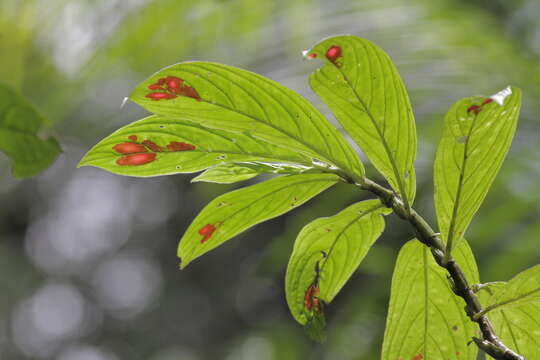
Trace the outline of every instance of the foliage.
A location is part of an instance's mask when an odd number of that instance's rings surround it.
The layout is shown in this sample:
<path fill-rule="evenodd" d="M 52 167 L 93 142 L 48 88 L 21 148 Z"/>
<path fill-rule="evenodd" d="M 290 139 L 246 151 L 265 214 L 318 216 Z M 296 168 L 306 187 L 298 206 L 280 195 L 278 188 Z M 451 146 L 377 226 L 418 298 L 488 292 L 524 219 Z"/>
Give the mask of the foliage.
<path fill-rule="evenodd" d="M 521 102 L 521 91 L 513 86 L 491 96 L 466 98 L 458 101 L 449 111 L 435 163 L 435 201 L 441 234 L 437 235 L 412 207 L 416 190 L 416 178 L 413 164 L 416 154 L 416 130 L 408 96 L 397 70 L 386 53 L 369 41 L 351 36 L 328 38 L 304 53 L 307 59 L 323 59 L 323 65 L 310 78 L 310 84 L 392 188 L 387 189 L 367 178 L 361 161 L 342 135 L 304 98 L 279 84 L 254 73 L 224 65 L 206 62 L 185 62 L 162 69 L 136 87 L 129 98 L 155 115 L 122 128 L 103 140 L 85 155 L 80 165 L 96 166 L 118 174 L 134 176 L 153 176 L 207 170 L 193 180 L 223 183 L 243 181 L 265 172 L 284 175 L 220 196 L 206 206 L 188 228 L 180 242 L 178 254 L 183 268 L 196 258 L 250 227 L 291 210 L 340 181 L 368 190 L 379 198 L 353 204 L 336 215 L 311 222 L 298 235 L 286 275 L 286 295 L 292 314 L 315 340 L 324 340 L 325 309 L 357 268 L 384 228 L 383 216 L 392 212 L 413 226 L 421 242 L 414 239 L 403 246 L 395 269 L 382 359 L 408 358 L 415 359 L 454 356 L 474 360 L 477 352 L 466 345 L 478 334 L 477 328 L 494 336 L 488 318 L 490 310 L 501 312 L 512 303 L 531 307 L 527 311 L 538 312 L 536 288 L 529 288 L 529 278 L 537 279 L 534 267 L 524 280 L 515 280 L 496 292 L 490 306 L 482 309 L 470 285 L 480 282 L 474 256 L 463 238 L 468 224 L 480 206 L 507 153 L 515 131 Z M 481 348 L 497 358 L 519 359 L 518 354 L 485 336 Z M 539 331 L 530 321 L 528 331 Z M 515 350 L 524 345 L 514 340 Z M 504 332 L 501 324 L 497 331 Z"/>
<path fill-rule="evenodd" d="M 60 146 L 55 138 L 51 137 L 43 139 L 37 134 L 46 122 L 41 116 L 31 105 L 26 99 L 16 93 L 5 84 L 0 83 L 0 151 L 4 152 L 12 161 L 13 176 L 20 178 L 30 177 L 37 174 L 50 166 L 54 161 L 61 151 Z"/>

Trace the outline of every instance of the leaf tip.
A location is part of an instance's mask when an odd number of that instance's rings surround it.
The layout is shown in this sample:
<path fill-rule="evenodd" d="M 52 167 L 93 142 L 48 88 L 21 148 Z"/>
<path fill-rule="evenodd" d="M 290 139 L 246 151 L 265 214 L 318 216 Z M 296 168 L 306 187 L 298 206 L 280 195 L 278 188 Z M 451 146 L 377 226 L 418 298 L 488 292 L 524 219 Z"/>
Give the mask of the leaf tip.
<path fill-rule="evenodd" d="M 311 317 L 307 321 L 304 326 L 304 329 L 309 338 L 319 343 L 323 343 L 327 340 L 326 329 L 326 320 L 323 312 L 315 311 Z"/>

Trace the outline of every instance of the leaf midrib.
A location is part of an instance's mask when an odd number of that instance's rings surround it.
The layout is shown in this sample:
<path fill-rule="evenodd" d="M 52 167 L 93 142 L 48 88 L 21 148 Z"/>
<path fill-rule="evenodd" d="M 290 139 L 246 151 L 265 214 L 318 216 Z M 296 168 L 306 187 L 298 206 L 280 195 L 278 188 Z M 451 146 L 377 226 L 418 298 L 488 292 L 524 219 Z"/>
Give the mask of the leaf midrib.
<path fill-rule="evenodd" d="M 358 221 L 362 218 L 374 212 L 379 209 L 385 206 L 381 204 L 379 204 L 367 210 L 362 211 L 340 231 L 336 237 L 332 242 L 326 258 L 320 269 L 320 273 L 322 276 L 325 266 L 330 258 L 337 243 L 345 232 L 349 229 L 349 227 Z"/>
<path fill-rule="evenodd" d="M 376 130 L 378 134 L 384 149 L 391 164 L 394 175 L 398 184 L 399 190 L 401 192 L 405 207 L 409 210 L 410 206 L 408 199 L 408 194 L 404 190 L 404 185 L 398 171 L 396 162 L 392 155 L 390 147 L 380 129 L 370 110 L 365 103 L 363 99 L 352 85 L 352 84 L 341 68 L 334 64 L 334 65 L 340 73 L 349 87 L 351 88 L 355 96 L 362 106 L 363 106 L 364 110 L 368 116 Z"/>
<path fill-rule="evenodd" d="M 222 108 L 229 111 L 234 112 L 247 117 L 259 123 L 263 124 L 292 139 L 314 153 L 310 155 L 316 154 L 317 156 L 321 155 L 328 161 L 338 167 L 346 171 L 350 171 L 349 166 L 345 166 L 342 162 L 335 159 L 329 154 L 325 150 L 323 154 L 321 151 L 313 146 L 305 142 L 300 138 L 276 126 L 270 122 L 266 122 L 241 110 L 232 108 L 223 104 L 218 103 L 209 101 L 201 97 L 201 102 Z M 340 148 L 344 151 L 344 156 L 346 156 L 345 150 L 341 144 L 341 139 L 334 137 L 336 141 L 340 144 Z M 199 75 L 188 70 L 181 70 L 195 75 Z M 353 171 L 349 176 L 356 178 L 355 176 Z M 222 91 L 217 85 L 213 84 L 214 86 Z M 258 136 L 255 133 L 254 136 Z M 322 136 L 324 140 L 324 135 L 322 135 Z M 324 116 L 322 119 L 325 120 Z M 275 100 L 279 102 L 276 98 Z M 318 128 L 317 126 L 314 127 Z"/>
<path fill-rule="evenodd" d="M 469 156 L 468 151 L 468 147 L 472 137 L 474 129 L 478 122 L 479 114 L 474 114 L 473 121 L 466 136 L 464 147 L 463 156 L 463 160 L 457 187 L 456 196 L 453 209 L 447 237 L 448 250 L 450 250 L 453 245 L 454 235 L 455 229 L 460 203 L 463 184 L 465 178 L 466 168 L 468 161 Z M 457 109 L 456 111 L 456 117 L 457 115 Z"/>
<path fill-rule="evenodd" d="M 234 212 L 226 217 L 227 218 L 221 221 L 225 223 L 225 220 L 229 220 L 240 212 L 246 209 L 251 207 L 255 204 L 268 197 L 286 188 L 296 185 L 309 183 L 314 182 L 337 182 L 338 180 L 337 178 L 331 179 L 319 178 L 317 179 L 312 179 L 300 181 L 293 183 L 286 183 L 281 187 L 270 192 L 266 194 L 261 197 L 259 197 L 252 202 L 238 209 Z M 183 262 L 187 255 L 184 255 L 182 258 Z M 195 249 L 194 246 L 192 246 L 188 249 Z M 301 175 L 289 175 L 292 176 L 303 176 Z M 238 191 L 243 190 L 242 188 Z M 190 253 L 194 252 L 191 250 Z M 187 250 L 184 251 L 187 252 Z M 221 240 L 224 241 L 226 240 Z"/>

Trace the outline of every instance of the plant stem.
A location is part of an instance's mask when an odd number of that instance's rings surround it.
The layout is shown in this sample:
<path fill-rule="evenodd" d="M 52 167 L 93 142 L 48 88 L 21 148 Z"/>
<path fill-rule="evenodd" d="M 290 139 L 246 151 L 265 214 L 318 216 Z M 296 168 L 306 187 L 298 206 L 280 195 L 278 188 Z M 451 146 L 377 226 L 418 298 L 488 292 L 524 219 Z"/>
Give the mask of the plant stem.
<path fill-rule="evenodd" d="M 481 305 L 477 297 L 460 267 L 453 258 L 447 251 L 446 246 L 440 237 L 420 215 L 413 209 L 408 210 L 401 199 L 392 191 L 366 178 L 362 184 L 356 184 L 357 186 L 374 194 L 380 199 L 383 204 L 392 209 L 397 216 L 406 221 L 413 227 L 420 241 L 430 248 L 432 254 L 437 264 L 447 270 L 453 282 L 453 289 L 454 293 L 462 298 L 466 304 L 465 310 L 470 319 L 478 324 L 482 335 L 483 339 L 472 338 L 478 347 L 494 358 L 500 360 L 526 360 L 525 358 L 507 347 L 500 339 L 488 318 L 484 313 Z"/>

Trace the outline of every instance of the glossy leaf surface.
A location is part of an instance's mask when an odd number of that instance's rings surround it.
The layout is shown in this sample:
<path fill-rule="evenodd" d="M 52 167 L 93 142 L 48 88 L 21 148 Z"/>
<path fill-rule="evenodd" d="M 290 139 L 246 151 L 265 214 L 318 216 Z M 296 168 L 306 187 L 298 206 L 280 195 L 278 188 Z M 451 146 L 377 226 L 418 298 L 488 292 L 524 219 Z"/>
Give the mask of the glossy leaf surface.
<path fill-rule="evenodd" d="M 396 68 L 387 54 L 379 47 L 367 40 L 352 36 L 339 36 L 325 39 L 306 52 L 306 58 L 324 59 L 324 65 L 310 76 L 310 84 L 313 89 L 331 109 L 335 116 L 377 169 L 389 182 L 394 190 L 403 196 L 407 197 L 406 201 L 412 204 L 415 193 L 415 174 L 413 164 L 416 154 L 416 132 L 414 118 L 406 89 Z"/>
<path fill-rule="evenodd" d="M 275 146 L 246 134 L 232 133 L 226 131 L 207 128 L 193 122 L 182 120 L 168 116 L 151 116 L 121 128 L 103 140 L 91 149 L 80 162 L 80 166 L 95 166 L 119 174 L 137 176 L 153 176 L 180 173 L 193 173 L 223 163 L 235 161 L 252 161 L 261 160 L 310 164 L 310 160 L 294 152 Z M 147 156 L 150 161 L 146 162 L 142 159 L 140 164 L 126 164 L 123 160 L 133 155 Z"/>
<path fill-rule="evenodd" d="M 435 202 L 439 226 L 443 239 L 454 244 L 462 238 L 474 215 L 480 206 L 501 166 L 512 141 L 516 128 L 521 102 L 521 90 L 512 86 L 491 97 L 471 97 L 460 100 L 452 106 L 445 118 L 443 135 L 437 151 L 434 167 Z"/>
<path fill-rule="evenodd" d="M 305 324 L 312 315 L 310 309 L 306 309 L 306 292 L 315 282 L 318 287 L 318 299 L 330 303 L 358 267 L 373 244 L 379 237 L 384 229 L 384 221 L 383 216 L 391 211 L 382 205 L 379 200 L 366 200 L 350 206 L 334 216 L 317 219 L 304 227 L 297 237 L 287 270 L 286 277 L 286 291 L 287 301 L 292 314 L 299 323 Z"/>
<path fill-rule="evenodd" d="M 381 359 L 385 360 L 406 359 L 437 359 L 456 358 L 466 360 L 476 360 L 477 348 L 468 344 L 472 337 L 477 335 L 477 326 L 467 316 L 464 310 L 465 302 L 451 291 L 446 271 L 435 262 L 428 248 L 417 240 L 411 240 L 400 249 L 393 276 L 390 301 Z M 478 272 L 473 254 L 465 240 L 455 248 L 454 257 L 471 283 L 478 283 Z"/>
<path fill-rule="evenodd" d="M 220 64 L 207 62 L 186 62 L 164 68 L 139 85 L 129 98 L 155 114 L 173 116 L 198 123 L 206 127 L 241 133 L 247 133 L 254 137 L 285 148 L 302 153 L 312 158 L 342 169 L 358 180 L 364 173 L 363 167 L 356 153 L 343 137 L 312 104 L 298 94 L 274 81 L 248 71 Z"/>
<path fill-rule="evenodd" d="M 181 259 L 181 268 L 186 267 L 191 261 L 252 226 L 285 213 L 297 207 L 339 181 L 339 177 L 331 174 L 301 174 L 275 178 L 255 185 L 244 188 L 219 196 L 208 204 L 193 221 L 181 239 L 178 250 L 178 255 Z"/>
<path fill-rule="evenodd" d="M 322 172 L 322 169 L 295 164 L 252 162 L 244 162 L 242 163 L 229 163 L 218 165 L 208 169 L 193 179 L 192 182 L 209 182 L 227 184 L 247 180 L 264 173 L 269 174 L 290 174 L 313 173 Z"/>
<path fill-rule="evenodd" d="M 13 176 L 20 178 L 29 177 L 35 175 L 49 167 L 54 161 L 61 151 L 60 146 L 56 140 L 51 137 L 43 139 L 39 136 L 39 132 L 45 122 L 43 118 L 33 107 L 28 101 L 0 82 L 0 151 L 4 152 L 11 160 Z"/>

